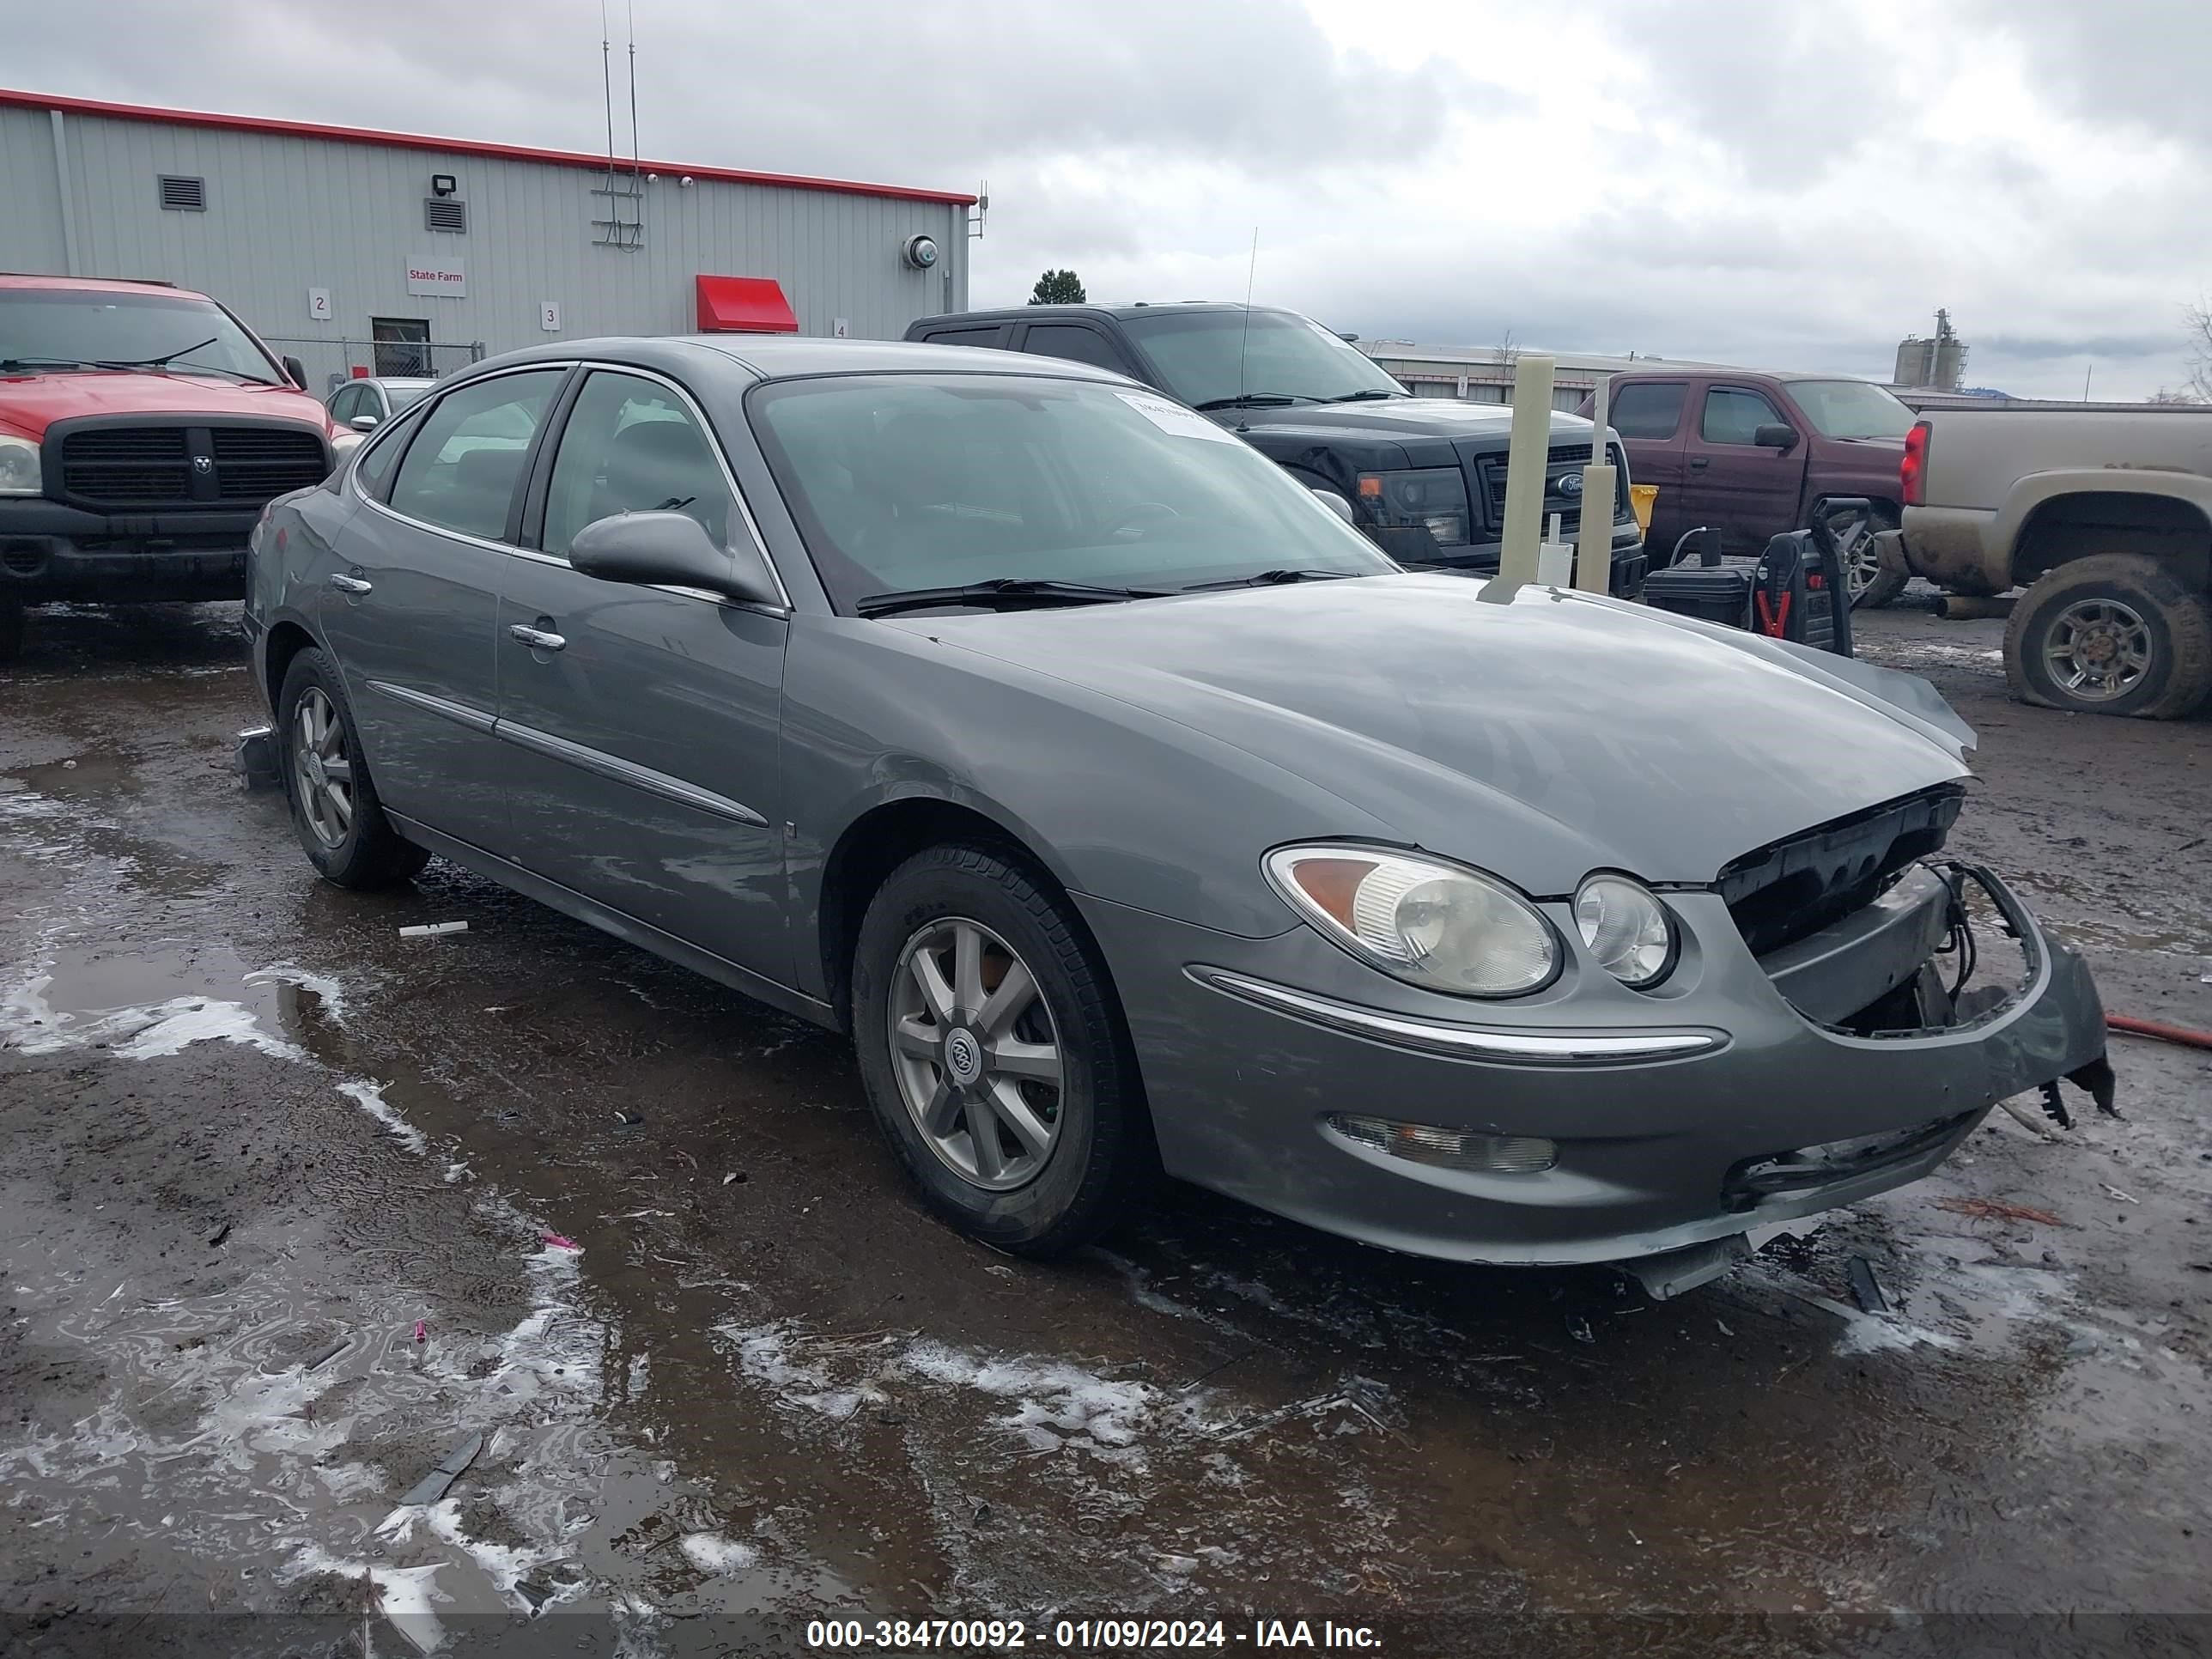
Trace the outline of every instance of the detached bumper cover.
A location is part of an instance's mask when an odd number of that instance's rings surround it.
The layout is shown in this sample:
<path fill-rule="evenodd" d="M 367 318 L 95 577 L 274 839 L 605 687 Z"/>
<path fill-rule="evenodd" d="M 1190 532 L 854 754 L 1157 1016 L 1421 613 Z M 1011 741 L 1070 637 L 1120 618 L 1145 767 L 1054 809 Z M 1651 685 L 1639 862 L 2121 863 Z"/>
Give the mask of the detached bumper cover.
<path fill-rule="evenodd" d="M 1079 896 L 1078 901 L 1106 953 L 1129 1019 L 1164 1159 L 1170 1173 L 1328 1231 L 1425 1256 L 1505 1263 L 1580 1263 L 1645 1257 L 1729 1240 L 1911 1182 L 1936 1166 L 1997 1102 L 2091 1066 L 2105 1049 L 2102 1005 L 2087 969 L 2073 950 L 2049 939 L 2000 884 L 2019 945 L 1984 927 L 1983 960 L 2020 970 L 2018 986 L 1962 1025 L 1863 1037 L 1800 1012 L 1747 948 L 1717 894 L 1668 894 L 1685 936 L 1681 965 L 1656 994 L 1631 993 L 1579 957 L 1572 919 L 1545 904 L 1574 957 L 1557 985 L 1533 997 L 1491 1005 L 1430 994 L 1365 969 L 1302 925 L 1263 939 L 1239 939 Z M 1418 1164 L 1333 1133 L 1328 1117 L 1352 1112 L 1486 1135 L 1546 1137 L 1559 1145 L 1557 1165 L 1538 1173 L 1492 1174 Z M 1899 939 L 1920 939 L 1921 906 L 1909 895 L 1867 927 L 1881 979 L 1894 977 Z M 1839 969 L 1816 950 L 1793 976 L 1832 983 Z"/>
<path fill-rule="evenodd" d="M 244 595 L 248 538 L 261 513 L 259 507 L 185 512 L 101 514 L 41 499 L 0 500 L 0 598 L 28 605 L 60 600 L 111 601 L 235 599 Z"/>

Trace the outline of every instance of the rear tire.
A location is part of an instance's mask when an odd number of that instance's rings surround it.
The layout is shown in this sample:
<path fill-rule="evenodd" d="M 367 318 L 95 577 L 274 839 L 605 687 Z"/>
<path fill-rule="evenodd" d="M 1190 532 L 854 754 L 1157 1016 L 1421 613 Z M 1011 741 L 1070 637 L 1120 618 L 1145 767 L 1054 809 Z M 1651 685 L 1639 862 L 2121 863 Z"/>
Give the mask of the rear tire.
<path fill-rule="evenodd" d="M 341 887 L 373 891 L 405 882 L 425 866 L 430 854 L 401 838 L 384 813 L 367 766 L 342 680 L 334 665 L 318 647 L 301 649 L 289 665 L 276 704 L 276 736 L 290 816 L 303 848 L 323 878 Z"/>
<path fill-rule="evenodd" d="M 1856 572 L 1845 572 L 1848 586 L 1856 576 L 1860 580 L 1851 592 L 1852 610 L 1877 610 L 1889 605 L 1903 592 L 1910 579 L 1909 572 L 1882 568 L 1877 562 Z M 1869 517 L 1864 559 L 1879 561 L 1872 538 L 1884 532 L 1897 530 L 1900 522 L 1898 514 L 1886 507 L 1876 505 Z"/>
<path fill-rule="evenodd" d="M 895 870 L 875 895 L 863 920 L 853 963 L 852 1020 L 864 1085 L 879 1125 L 932 1209 L 959 1231 L 1001 1249 L 1032 1257 L 1056 1256 L 1086 1243 L 1133 1207 L 1157 1164 L 1150 1123 L 1118 1006 L 1095 948 L 1060 897 L 1024 865 L 987 846 L 945 844 L 923 850 Z"/>
<path fill-rule="evenodd" d="M 2006 632 L 2003 662 L 2013 696 L 2029 703 L 2074 712 L 2169 720 L 2188 714 L 2212 693 L 2212 603 L 2154 558 L 2136 555 L 2103 555 L 2063 564 L 2039 579 L 2014 607 Z"/>

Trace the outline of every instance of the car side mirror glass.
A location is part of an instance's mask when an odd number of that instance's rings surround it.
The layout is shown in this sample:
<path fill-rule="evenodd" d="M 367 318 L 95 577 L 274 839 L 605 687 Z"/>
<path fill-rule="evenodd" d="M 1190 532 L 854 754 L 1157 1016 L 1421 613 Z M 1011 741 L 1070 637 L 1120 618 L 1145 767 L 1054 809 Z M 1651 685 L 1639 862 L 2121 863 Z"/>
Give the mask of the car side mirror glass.
<path fill-rule="evenodd" d="M 1786 423 L 1762 423 L 1755 428 L 1753 437 L 1753 446 L 1786 452 L 1794 447 L 1798 441 L 1798 434 L 1793 427 Z"/>
<path fill-rule="evenodd" d="M 349 424 L 356 430 L 366 432 L 374 429 L 380 423 L 380 417 L 374 414 L 363 414 L 352 416 Z"/>
<path fill-rule="evenodd" d="M 306 390 L 307 384 L 307 378 L 303 363 L 298 356 L 288 355 L 281 359 L 282 364 L 292 384 L 300 390 Z"/>
<path fill-rule="evenodd" d="M 733 550 L 719 546 L 702 525 L 687 514 L 672 511 L 644 511 L 615 515 L 589 523 L 576 533 L 568 550 L 568 562 L 576 570 L 602 580 L 641 585 L 697 588 L 741 602 L 783 606 L 783 595 L 758 549 L 746 544 Z"/>
<path fill-rule="evenodd" d="M 1330 511 L 1348 525 L 1355 525 L 1355 517 L 1351 503 L 1340 494 L 1334 490 L 1316 486 L 1312 488 L 1311 493 Z"/>

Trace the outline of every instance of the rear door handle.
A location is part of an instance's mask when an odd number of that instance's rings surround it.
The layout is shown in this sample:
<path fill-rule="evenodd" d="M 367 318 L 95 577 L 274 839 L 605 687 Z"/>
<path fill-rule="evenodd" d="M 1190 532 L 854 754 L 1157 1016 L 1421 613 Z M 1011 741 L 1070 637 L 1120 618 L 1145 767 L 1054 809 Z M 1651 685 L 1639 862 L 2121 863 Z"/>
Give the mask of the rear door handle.
<path fill-rule="evenodd" d="M 1709 458 L 1698 457 L 1690 459 L 1688 462 L 1689 468 L 1692 470 L 1705 470 L 1709 465 Z"/>
<path fill-rule="evenodd" d="M 511 624 L 508 630 L 512 638 L 535 649 L 558 651 L 565 647 L 566 641 L 562 635 L 524 624 Z"/>
<path fill-rule="evenodd" d="M 328 576 L 328 585 L 334 589 L 350 595 L 365 595 L 373 591 L 373 584 L 368 580 L 343 574 L 335 573 Z"/>

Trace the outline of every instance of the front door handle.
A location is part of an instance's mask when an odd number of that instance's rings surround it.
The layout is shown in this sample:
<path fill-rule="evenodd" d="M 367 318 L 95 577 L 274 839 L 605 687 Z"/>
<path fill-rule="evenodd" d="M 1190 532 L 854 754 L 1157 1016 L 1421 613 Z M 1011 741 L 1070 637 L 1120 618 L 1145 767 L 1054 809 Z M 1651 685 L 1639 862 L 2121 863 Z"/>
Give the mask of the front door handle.
<path fill-rule="evenodd" d="M 524 624 L 511 624 L 508 630 L 512 638 L 536 650 L 558 651 L 565 647 L 566 641 L 562 635 Z"/>
<path fill-rule="evenodd" d="M 373 584 L 366 580 L 343 574 L 335 573 L 328 576 L 328 586 L 349 595 L 365 595 L 373 591 Z"/>
<path fill-rule="evenodd" d="M 1709 466 L 1709 458 L 1699 457 L 1689 459 L 1688 465 L 1691 470 L 1704 470 Z"/>

